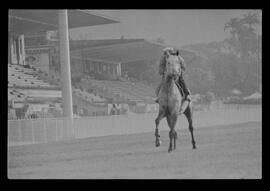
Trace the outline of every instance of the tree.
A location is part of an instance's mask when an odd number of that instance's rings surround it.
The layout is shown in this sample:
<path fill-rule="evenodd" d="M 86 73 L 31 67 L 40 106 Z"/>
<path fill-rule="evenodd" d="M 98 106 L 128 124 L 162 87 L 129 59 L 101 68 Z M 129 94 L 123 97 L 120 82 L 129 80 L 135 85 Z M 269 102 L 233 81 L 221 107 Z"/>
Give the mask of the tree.
<path fill-rule="evenodd" d="M 257 36 L 255 32 L 254 26 L 260 23 L 259 18 L 259 16 L 257 12 L 249 12 L 249 13 L 243 16 L 243 18 L 234 18 L 230 19 L 230 21 L 226 23 L 224 27 L 224 31 L 230 29 L 230 32 L 232 36 L 232 38 L 229 42 L 234 46 L 238 46 L 236 49 L 240 51 L 241 57 L 244 62 L 247 62 L 249 59 L 249 55 L 255 52 L 254 47 L 255 46 L 253 45 L 257 43 L 253 41 L 256 40 Z"/>
<path fill-rule="evenodd" d="M 232 38 L 226 41 L 236 48 L 234 49 L 240 52 L 241 62 L 245 65 L 244 69 L 245 73 L 243 78 L 244 80 L 243 86 L 246 90 L 246 88 L 255 87 L 254 83 L 257 83 L 258 77 L 254 71 L 260 71 L 260 67 L 261 59 L 261 38 L 255 33 L 255 29 L 254 27 L 260 23 L 259 16 L 258 12 L 250 12 L 242 17 L 244 18 L 234 18 L 230 19 L 230 21 L 225 24 L 224 30 L 230 29 L 230 31 Z M 254 64 L 256 66 L 254 69 Z"/>
<path fill-rule="evenodd" d="M 241 26 L 241 23 L 239 18 L 234 18 L 230 19 L 230 21 L 226 23 L 224 27 L 224 31 L 227 31 L 225 30 L 230 29 L 230 33 L 231 33 L 234 40 L 237 40 L 238 34 L 240 30 Z"/>
<path fill-rule="evenodd" d="M 242 23 L 244 24 L 248 24 L 250 30 L 253 30 L 252 26 L 259 24 L 260 24 L 259 15 L 260 14 L 256 11 L 254 12 L 249 12 L 243 16 L 244 18 L 242 19 Z"/>

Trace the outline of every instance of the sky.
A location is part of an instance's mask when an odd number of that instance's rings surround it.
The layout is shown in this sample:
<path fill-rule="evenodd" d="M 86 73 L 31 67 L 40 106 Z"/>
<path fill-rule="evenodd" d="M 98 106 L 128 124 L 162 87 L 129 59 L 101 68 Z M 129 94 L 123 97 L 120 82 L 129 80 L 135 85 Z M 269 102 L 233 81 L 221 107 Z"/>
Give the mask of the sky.
<path fill-rule="evenodd" d="M 123 10 L 91 10 L 91 11 L 120 20 L 120 23 L 108 24 L 104 25 L 87 27 L 78 29 L 71 29 L 70 34 L 71 38 L 76 39 L 83 37 L 87 39 L 119 39 L 122 35 L 126 38 L 142 38 L 148 40 L 156 39 L 160 37 L 164 39 L 167 44 L 179 46 L 196 43 L 206 43 L 214 41 L 221 41 L 229 36 L 229 32 L 224 32 L 224 24 L 234 17 L 241 17 L 250 10 L 239 10 L 235 9 L 231 10 L 169 10 L 160 9 L 146 10 L 145 9 L 139 10 L 129 10 L 125 9 Z M 261 34 L 261 27 L 258 27 L 258 33 Z"/>

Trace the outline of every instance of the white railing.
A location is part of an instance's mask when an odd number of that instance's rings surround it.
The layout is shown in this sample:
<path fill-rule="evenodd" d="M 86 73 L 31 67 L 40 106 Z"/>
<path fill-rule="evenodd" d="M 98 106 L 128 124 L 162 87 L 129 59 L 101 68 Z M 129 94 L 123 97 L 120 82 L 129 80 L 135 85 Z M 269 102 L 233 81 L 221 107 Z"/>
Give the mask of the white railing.
<path fill-rule="evenodd" d="M 74 136 L 73 127 L 69 124 L 71 124 L 69 119 L 61 118 L 41 118 L 39 119 L 30 119 L 12 120 L 8 120 L 8 145 L 16 145 L 29 144 L 40 143 L 51 142 L 69 139 L 74 138 Z"/>
<path fill-rule="evenodd" d="M 126 115 L 104 116 L 87 117 L 79 118 L 74 118 L 72 123 L 70 119 L 64 118 L 52 118 L 34 119 L 12 120 L 8 120 L 8 146 L 52 142 L 70 139 L 103 136 L 109 135 L 138 133 L 147 132 L 154 132 L 155 124 L 153 123 L 158 113 L 148 113 L 146 114 L 134 114 Z M 254 121 L 262 121 L 262 111 L 261 106 L 250 106 L 240 105 L 236 106 L 228 105 L 210 110 L 198 111 L 194 111 L 194 128 L 206 127 L 216 125 L 224 125 L 247 122 Z M 187 121 L 183 115 L 178 118 L 178 120 L 176 129 L 187 129 L 188 125 Z M 168 128 L 166 120 L 162 120 L 160 124 L 160 130 L 168 130 Z"/>

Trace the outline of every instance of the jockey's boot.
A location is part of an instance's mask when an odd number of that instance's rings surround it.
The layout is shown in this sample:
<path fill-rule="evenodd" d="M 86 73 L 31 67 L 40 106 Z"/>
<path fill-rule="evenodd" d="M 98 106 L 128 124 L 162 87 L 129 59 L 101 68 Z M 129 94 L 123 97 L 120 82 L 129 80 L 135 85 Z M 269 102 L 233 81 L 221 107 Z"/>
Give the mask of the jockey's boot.
<path fill-rule="evenodd" d="M 183 78 L 179 78 L 178 84 L 179 82 L 180 87 L 182 87 L 184 95 L 184 100 L 186 100 L 190 102 L 191 100 L 190 96 L 190 92 L 186 85 L 186 84 Z"/>
<path fill-rule="evenodd" d="M 190 94 L 187 94 L 184 99 L 185 100 L 186 100 L 190 102 L 191 102 L 191 99 Z"/>
<path fill-rule="evenodd" d="M 182 89 L 184 89 L 185 98 L 184 96 L 183 103 L 182 102 L 181 107 L 179 113 L 179 114 L 183 114 L 191 101 L 190 92 L 186 87 Z"/>
<path fill-rule="evenodd" d="M 190 103 L 191 101 L 190 95 L 188 95 L 190 94 L 186 95 L 182 102 L 181 107 L 179 113 L 179 114 L 183 114 Z"/>
<path fill-rule="evenodd" d="M 181 107 L 179 111 L 179 114 L 183 114 L 188 106 L 190 102 L 191 101 L 186 100 L 182 100 L 184 101 L 182 102 Z"/>

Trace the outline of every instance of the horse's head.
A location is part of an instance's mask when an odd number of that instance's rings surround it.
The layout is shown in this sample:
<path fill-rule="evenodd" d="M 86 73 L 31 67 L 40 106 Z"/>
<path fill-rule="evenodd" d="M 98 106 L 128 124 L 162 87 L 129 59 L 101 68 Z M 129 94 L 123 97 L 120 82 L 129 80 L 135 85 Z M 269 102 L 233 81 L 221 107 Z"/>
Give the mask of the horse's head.
<path fill-rule="evenodd" d="M 167 54 L 166 57 L 166 67 L 165 74 L 166 78 L 169 77 L 174 77 L 172 78 L 178 77 L 181 73 L 181 67 L 179 57 L 177 55 Z"/>

